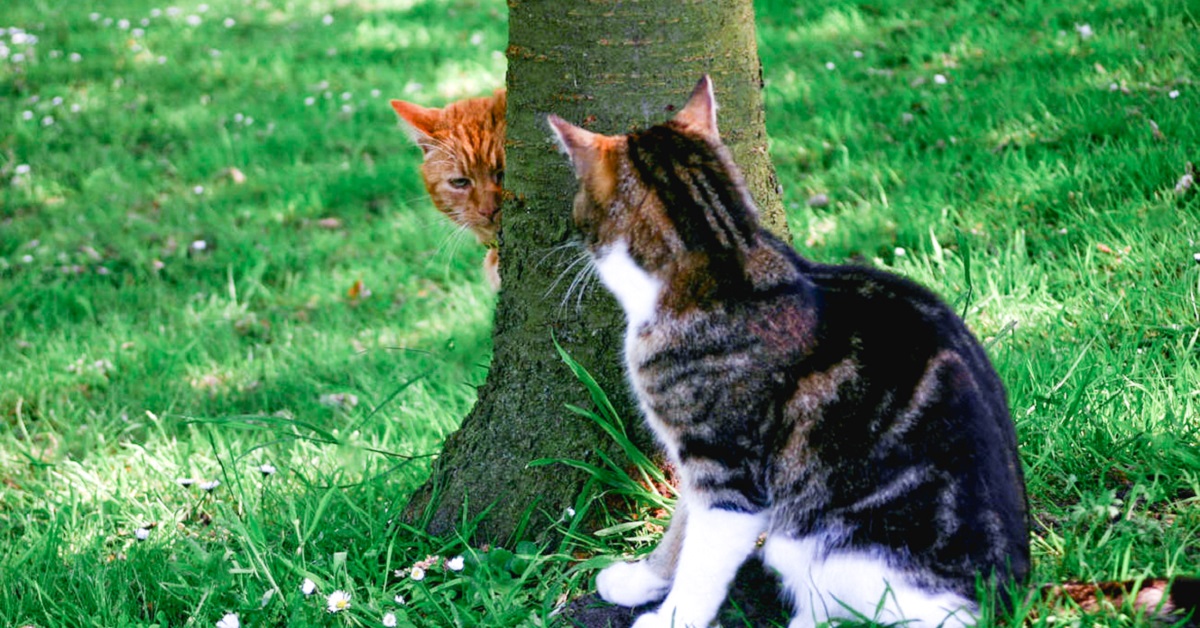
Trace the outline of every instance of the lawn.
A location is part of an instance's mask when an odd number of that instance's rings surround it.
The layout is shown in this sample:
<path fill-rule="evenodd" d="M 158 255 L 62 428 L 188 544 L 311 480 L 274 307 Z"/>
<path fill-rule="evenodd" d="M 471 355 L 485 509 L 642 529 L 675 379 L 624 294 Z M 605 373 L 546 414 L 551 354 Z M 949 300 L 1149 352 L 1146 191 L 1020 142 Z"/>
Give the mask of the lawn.
<path fill-rule="evenodd" d="M 433 210 L 416 175 L 420 154 L 396 127 L 390 96 L 432 104 L 489 92 L 504 81 L 507 9 L 500 0 L 316 0 L 304 3 L 220 0 L 164 6 L 140 0 L 68 3 L 14 0 L 0 14 L 0 539 L 0 625 L 210 626 L 235 612 L 243 625 L 378 625 L 390 613 L 400 626 L 548 626 L 558 605 L 587 589 L 592 574 L 577 558 L 627 548 L 617 535 L 555 547 L 482 547 L 461 536 L 435 538 L 401 524 L 396 513 L 427 474 L 429 458 L 470 407 L 488 366 L 493 295 L 479 269 L 482 250 Z M 759 0 L 757 7 L 768 125 L 795 245 L 811 259 L 874 264 L 920 280 L 955 305 L 988 348 L 1008 389 L 1031 494 L 1036 583 L 1200 574 L 1200 186 L 1188 186 L 1188 161 L 1200 163 L 1199 7 L 1169 2 L 1026 4 Z M 1022 614 L 1031 626 L 1079 619 L 1039 602 Z M 1115 611 L 1081 621 L 1122 627 L 1142 620 Z M 350 594 L 348 608 L 332 615 L 327 607 L 335 590 Z"/>

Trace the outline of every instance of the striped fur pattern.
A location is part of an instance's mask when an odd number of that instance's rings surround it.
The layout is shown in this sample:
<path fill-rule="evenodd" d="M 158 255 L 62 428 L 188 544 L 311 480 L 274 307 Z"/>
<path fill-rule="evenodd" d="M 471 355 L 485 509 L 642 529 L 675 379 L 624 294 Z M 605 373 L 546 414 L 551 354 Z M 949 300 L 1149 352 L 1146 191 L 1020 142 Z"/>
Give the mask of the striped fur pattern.
<path fill-rule="evenodd" d="M 911 625 L 970 624 L 978 615 L 977 582 L 996 583 L 1001 595 L 1028 576 L 1030 563 L 1024 482 L 1004 389 L 982 348 L 958 317 L 928 290 L 896 276 L 870 269 L 815 264 L 760 227 L 753 202 L 717 131 L 712 86 L 705 76 L 682 111 L 665 124 L 624 136 L 598 135 L 551 116 L 548 121 L 581 182 L 572 215 L 601 279 L 627 312 L 625 357 L 629 380 L 648 423 L 680 472 L 682 497 L 664 539 L 647 560 L 611 566 L 599 574 L 596 585 L 602 598 L 630 607 L 662 599 L 660 608 L 639 617 L 635 628 L 710 625 L 739 565 L 756 550 L 777 573 L 795 608 L 791 628 L 809 626 L 837 617 L 862 617 Z"/>
<path fill-rule="evenodd" d="M 498 88 L 491 97 L 466 99 L 451 103 L 443 108 L 428 108 L 401 100 L 392 100 L 391 105 L 400 117 L 408 134 L 425 153 L 421 171 L 425 187 L 436 207 L 459 227 L 470 230 L 482 245 L 489 247 L 484 262 L 485 271 L 494 288 L 500 286 L 498 248 L 505 159 L 504 143 L 506 132 L 506 91 Z"/>

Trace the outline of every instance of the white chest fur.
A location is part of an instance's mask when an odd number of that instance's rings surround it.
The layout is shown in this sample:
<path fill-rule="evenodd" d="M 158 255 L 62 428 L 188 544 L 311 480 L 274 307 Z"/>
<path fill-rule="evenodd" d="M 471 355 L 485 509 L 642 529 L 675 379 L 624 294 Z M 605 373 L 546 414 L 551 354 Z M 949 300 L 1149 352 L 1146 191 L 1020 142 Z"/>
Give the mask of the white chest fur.
<path fill-rule="evenodd" d="M 638 397 L 643 414 L 668 450 L 668 454 L 674 459 L 675 449 L 672 443 L 660 433 L 660 423 L 646 399 L 637 376 L 637 366 L 642 360 L 648 350 L 640 333 L 644 326 L 655 320 L 663 283 L 648 273 L 637 264 L 630 255 L 626 241 L 619 240 L 595 257 L 594 263 L 605 286 L 614 296 L 626 314 L 627 324 L 624 347 L 627 370 L 632 388 Z"/>
<path fill-rule="evenodd" d="M 602 281 L 620 304 L 625 312 L 630 333 L 635 333 L 637 329 L 654 318 L 660 293 L 662 289 L 662 283 L 639 266 L 630 255 L 627 243 L 620 239 L 595 256 L 595 265 Z"/>

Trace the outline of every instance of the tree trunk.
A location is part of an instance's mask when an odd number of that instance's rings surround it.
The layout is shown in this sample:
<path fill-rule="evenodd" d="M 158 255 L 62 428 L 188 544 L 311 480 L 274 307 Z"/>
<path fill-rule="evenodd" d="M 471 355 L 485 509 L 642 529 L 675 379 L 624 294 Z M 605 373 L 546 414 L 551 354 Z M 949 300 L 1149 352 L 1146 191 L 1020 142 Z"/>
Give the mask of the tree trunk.
<path fill-rule="evenodd" d="M 491 507 L 476 533 L 479 540 L 508 541 L 516 534 L 535 536 L 573 504 L 587 478 L 561 465 L 528 469 L 528 462 L 544 457 L 595 461 L 596 448 L 615 455 L 615 448 L 593 425 L 563 408 L 567 402 L 585 406 L 589 396 L 557 356 L 553 338 L 594 374 L 645 446 L 653 446 L 630 399 L 622 369 L 623 315 L 598 282 L 589 282 L 585 292 L 566 293 L 582 264 L 568 268 L 584 251 L 560 246 L 572 239 L 571 206 L 577 186 L 566 158 L 557 152 L 544 117 L 550 112 L 600 133 L 617 134 L 665 121 L 684 103 L 701 73 L 712 75 L 720 108 L 719 128 L 763 213 L 764 222 L 781 235 L 786 229 L 774 173 L 768 158 L 752 0 L 666 0 L 635 2 L 592 0 L 510 0 L 506 186 L 513 196 L 504 206 L 501 257 L 502 290 L 496 312 L 492 366 L 476 404 L 459 431 L 449 437 L 430 480 L 409 503 L 408 518 L 439 534 Z"/>

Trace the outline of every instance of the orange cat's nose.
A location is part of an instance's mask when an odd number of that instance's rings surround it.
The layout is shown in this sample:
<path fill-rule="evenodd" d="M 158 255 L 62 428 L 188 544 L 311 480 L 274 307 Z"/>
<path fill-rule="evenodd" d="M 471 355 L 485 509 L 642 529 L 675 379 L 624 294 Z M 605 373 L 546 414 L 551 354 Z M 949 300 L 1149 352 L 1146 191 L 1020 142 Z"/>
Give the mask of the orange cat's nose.
<path fill-rule="evenodd" d="M 498 221 L 498 215 L 501 202 L 501 195 L 502 189 L 498 186 L 490 186 L 485 191 L 479 205 L 479 212 L 481 216 L 486 218 L 493 222 Z"/>
<path fill-rule="evenodd" d="M 496 214 L 499 208 L 498 199 L 489 196 L 487 199 L 480 203 L 479 209 L 479 213 L 481 216 L 490 220 L 494 220 Z"/>

